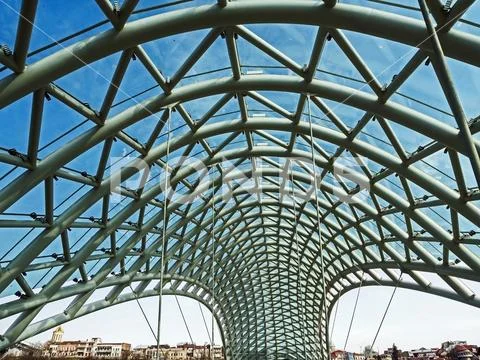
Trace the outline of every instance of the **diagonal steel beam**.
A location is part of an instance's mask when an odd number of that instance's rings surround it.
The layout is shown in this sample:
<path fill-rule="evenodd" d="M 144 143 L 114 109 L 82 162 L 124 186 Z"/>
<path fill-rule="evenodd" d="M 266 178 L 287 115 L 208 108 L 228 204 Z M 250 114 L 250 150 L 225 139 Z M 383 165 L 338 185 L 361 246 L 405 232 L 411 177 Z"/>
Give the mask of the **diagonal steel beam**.
<path fill-rule="evenodd" d="M 15 44 L 13 55 L 14 60 L 16 64 L 16 72 L 23 72 L 25 68 L 25 64 L 30 43 L 31 36 L 34 24 L 36 12 L 38 4 L 38 0 L 23 0 L 21 9 L 19 19 Z"/>
<path fill-rule="evenodd" d="M 474 139 L 470 130 L 469 124 L 455 86 L 445 58 L 443 49 L 428 12 L 425 0 L 419 0 L 419 3 L 425 23 L 431 36 L 430 38 L 434 52 L 433 61 L 434 68 L 450 107 L 455 117 L 459 129 L 466 146 L 471 165 L 479 188 L 480 186 L 480 156 L 474 143 Z"/>

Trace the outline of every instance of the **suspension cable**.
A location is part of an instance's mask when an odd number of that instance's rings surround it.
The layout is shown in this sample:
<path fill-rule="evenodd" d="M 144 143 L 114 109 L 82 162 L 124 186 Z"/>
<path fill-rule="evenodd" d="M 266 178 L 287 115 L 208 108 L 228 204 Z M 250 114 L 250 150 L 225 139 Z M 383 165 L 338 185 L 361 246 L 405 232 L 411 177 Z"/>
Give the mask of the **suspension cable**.
<path fill-rule="evenodd" d="M 174 296 L 179 309 L 185 326 L 189 336 L 191 344 L 193 345 L 194 343 L 189 327 L 185 317 L 184 314 L 183 310 L 178 299 L 178 296 L 175 294 Z"/>
<path fill-rule="evenodd" d="M 130 283 L 129 285 L 128 285 L 132 293 L 133 294 L 137 304 L 141 311 L 143 316 L 146 321 L 149 328 L 155 340 L 157 340 L 157 337 L 150 322 L 147 317 L 145 312 L 138 298 L 136 293 L 132 287 Z"/>
<path fill-rule="evenodd" d="M 203 321 L 207 334 L 209 341 L 210 342 L 211 342 L 211 338 L 207 323 L 204 315 L 202 307 L 199 301 L 198 304 Z"/>
<path fill-rule="evenodd" d="M 15 166 L 13 167 L 1 176 L 0 177 L 0 181 L 1 181 L 7 177 L 12 173 L 19 167 L 17 166 Z"/>
<path fill-rule="evenodd" d="M 305 295 L 301 281 L 301 274 L 302 274 L 300 253 L 300 249 L 298 237 L 298 224 L 297 220 L 296 199 L 293 178 L 293 170 L 290 161 L 289 163 L 290 170 L 292 189 L 292 195 L 294 211 L 294 239 L 296 243 L 296 252 L 298 268 L 297 270 L 298 272 L 297 276 L 298 280 L 298 290 L 300 290 L 300 295 L 301 301 L 297 302 L 302 305 L 301 306 L 302 332 L 304 357 L 307 358 L 306 349 L 306 339 L 305 332 L 306 328 L 305 313 Z M 298 297 L 298 291 L 297 294 Z"/>
<path fill-rule="evenodd" d="M 352 326 L 356 312 L 357 307 L 360 293 L 362 286 L 364 278 L 364 272 L 362 272 L 362 275 L 359 288 L 358 289 L 351 318 L 347 334 L 344 345 L 343 350 L 346 351 L 346 349 L 348 342 Z"/>
<path fill-rule="evenodd" d="M 9 248 L 7 252 L 0 257 L 0 261 L 4 260 L 5 256 L 6 258 L 10 252 L 13 251 L 16 246 L 23 241 L 26 237 L 36 229 L 33 227 L 21 237 L 18 241 L 14 243 L 14 245 Z"/>
<path fill-rule="evenodd" d="M 166 223 L 167 219 L 168 191 L 168 169 L 170 150 L 170 143 L 171 110 L 172 109 L 168 108 L 164 111 L 168 111 L 167 126 L 167 149 L 165 167 L 165 186 L 164 193 L 163 220 L 162 243 L 162 250 L 160 275 L 159 290 L 158 316 L 157 333 L 157 351 L 156 355 L 158 360 L 160 359 L 160 344 L 162 301 L 163 289 L 164 277 L 164 273 L 166 250 L 166 230 L 167 226 Z"/>
<path fill-rule="evenodd" d="M 320 218 L 319 206 L 317 176 L 317 172 L 314 154 L 313 144 L 314 144 L 312 124 L 311 106 L 310 95 L 307 95 L 308 115 L 310 130 L 310 136 L 311 158 L 313 170 L 314 180 L 314 190 L 316 207 L 317 227 L 318 236 L 320 248 L 320 256 L 322 284 L 322 312 L 320 318 L 320 325 L 319 332 L 321 343 L 323 342 L 321 332 L 322 317 L 325 317 L 326 328 L 325 337 L 326 345 L 327 359 L 330 360 L 329 339 L 328 328 L 328 324 L 326 304 L 326 292 L 325 269 L 324 263 L 323 244 L 323 238 L 322 240 L 320 225 L 321 225 Z"/>
<path fill-rule="evenodd" d="M 54 268 L 52 267 L 50 267 L 48 271 L 46 271 L 44 275 L 36 282 L 32 288 L 33 289 L 37 288 L 39 285 L 48 275 Z"/>
<path fill-rule="evenodd" d="M 332 326 L 329 333 L 331 338 L 333 338 L 333 334 L 335 327 L 337 315 L 340 299 L 339 297 L 335 305 L 335 307 L 334 316 Z"/>
<path fill-rule="evenodd" d="M 29 231 L 12 246 L 0 259 L 0 261 L 3 261 L 7 255 L 17 247 L 34 229 L 35 231 L 35 227 L 31 227 Z M 87 185 L 83 184 L 76 190 L 60 203 L 53 209 L 54 211 L 64 204 L 67 201 L 71 198 L 82 189 Z M 85 232 L 87 232 L 91 229 L 89 229 Z"/>
<path fill-rule="evenodd" d="M 215 323 L 214 314 L 215 290 L 215 186 L 214 181 L 212 175 L 212 203 L 211 207 L 212 215 L 211 240 L 211 254 L 212 260 L 211 271 L 212 285 L 211 289 L 212 295 L 212 308 L 211 313 L 212 311 L 211 324 L 211 337 L 210 356 L 211 360 L 214 360 L 214 355 L 213 351 L 214 343 L 214 321 Z"/>
<path fill-rule="evenodd" d="M 129 285 L 128 285 L 134 296 L 134 298 L 150 330 L 156 342 L 157 338 L 157 337 L 153 328 L 140 302 L 137 294 L 133 289 L 130 283 Z"/>
<path fill-rule="evenodd" d="M 403 272 L 400 272 L 400 274 L 395 286 L 393 290 L 381 320 L 369 350 L 369 356 L 367 357 L 370 357 L 371 353 L 376 341 L 385 319 L 397 290 L 403 276 Z"/>

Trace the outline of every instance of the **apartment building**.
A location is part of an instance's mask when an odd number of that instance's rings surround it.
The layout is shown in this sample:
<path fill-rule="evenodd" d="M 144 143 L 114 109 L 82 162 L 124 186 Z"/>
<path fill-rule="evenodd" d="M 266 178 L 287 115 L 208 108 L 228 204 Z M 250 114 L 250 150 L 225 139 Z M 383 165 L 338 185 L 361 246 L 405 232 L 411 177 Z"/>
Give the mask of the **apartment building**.
<path fill-rule="evenodd" d="M 349 352 L 341 350 L 335 350 L 331 352 L 331 359 L 334 360 L 365 360 L 365 358 L 364 354 L 358 353 Z"/>
<path fill-rule="evenodd" d="M 53 333 L 50 341 L 46 343 L 42 353 L 43 356 L 57 358 L 85 358 L 92 357 L 114 359 L 127 359 L 130 355 L 131 345 L 127 343 L 104 343 L 101 338 L 96 337 L 82 341 L 63 341 L 64 330 L 59 326 Z"/>
<path fill-rule="evenodd" d="M 161 345 L 160 354 L 160 358 L 163 360 L 211 360 L 210 351 L 210 345 L 200 345 L 184 343 L 185 344 L 180 344 L 175 347 L 171 347 L 168 345 Z M 156 345 L 152 345 L 148 346 L 139 346 L 133 349 L 132 354 L 132 358 L 137 359 L 153 360 L 157 359 L 157 349 Z M 215 345 L 213 348 L 213 358 L 216 360 L 224 360 L 223 351 L 223 347 L 219 345 Z"/>

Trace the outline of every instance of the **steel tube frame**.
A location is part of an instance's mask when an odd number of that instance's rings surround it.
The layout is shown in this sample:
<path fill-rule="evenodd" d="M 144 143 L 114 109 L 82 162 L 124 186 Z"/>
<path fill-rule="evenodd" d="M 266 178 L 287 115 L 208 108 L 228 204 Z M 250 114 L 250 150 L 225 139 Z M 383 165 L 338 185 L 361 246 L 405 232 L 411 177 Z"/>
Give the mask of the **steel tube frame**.
<path fill-rule="evenodd" d="M 431 45 L 422 41 L 429 36 L 425 26 L 421 21 L 389 13 L 371 9 L 367 11 L 361 7 L 352 5 L 338 4 L 332 9 L 309 2 L 293 3 L 279 3 L 273 0 L 259 2 L 233 3 L 222 9 L 216 6 L 201 6 L 194 13 L 188 10 L 180 10 L 151 17 L 146 20 L 131 22 L 120 32 L 109 31 L 60 51 L 30 66 L 22 77 L 10 76 L 0 81 L 0 108 L 72 71 L 87 64 L 121 50 L 165 36 L 207 28 L 240 24 L 277 22 L 284 23 L 298 23 L 323 26 L 355 31 L 414 46 L 418 46 L 431 53 Z M 440 36 L 447 56 L 478 66 L 480 65 L 480 51 L 473 51 L 480 47 L 480 40 L 473 36 L 453 30 Z"/>
<path fill-rule="evenodd" d="M 357 92 L 352 94 L 352 90 L 346 87 L 324 81 L 314 80 L 310 84 L 306 84 L 294 77 L 275 75 L 268 76 L 243 76 L 240 80 L 236 80 L 228 78 L 186 86 L 167 96 L 162 95 L 143 102 L 115 116 L 104 126 L 88 131 L 62 149 L 51 155 L 40 163 L 34 171 L 26 175 L 17 181 L 22 187 L 13 183 L 0 192 L 0 210 L 7 208 L 30 187 L 34 186 L 39 181 L 47 175 L 53 175 L 52 169 L 56 169 L 74 158 L 84 151 L 108 137 L 113 136 L 120 130 L 165 107 L 180 102 L 227 92 L 238 92 L 246 90 L 264 90 L 293 92 L 313 94 L 372 112 L 407 126 L 445 145 L 467 155 L 466 145 L 462 142 L 459 131 L 434 119 L 400 105 L 392 103 L 379 104 L 373 96 L 365 93 Z M 476 148 L 480 149 L 479 141 L 475 141 Z"/>
<path fill-rule="evenodd" d="M 141 296 L 157 295 L 163 286 L 145 290 L 162 269 L 157 252 L 162 238 L 173 246 L 162 246 L 170 289 L 164 292 L 189 296 L 207 305 L 217 319 L 228 356 L 236 358 L 248 357 L 251 351 L 285 351 L 285 343 L 300 352 L 329 351 L 315 339 L 316 321 L 327 330 L 329 316 L 322 314 L 318 304 L 323 300 L 329 315 L 338 297 L 361 284 L 359 270 L 370 276 L 363 285 L 393 286 L 397 280 L 397 269 L 409 275 L 415 283 L 400 282 L 399 286 L 435 294 L 480 307 L 480 303 L 460 279 L 480 281 L 480 258 L 469 248 L 476 240 L 460 234 L 459 214 L 476 224 L 480 223 L 480 212 L 474 202 L 480 194 L 467 188 L 458 154 L 467 155 L 478 174 L 480 142 L 471 136 L 480 129 L 467 122 L 444 60 L 446 56 L 480 67 L 480 38 L 451 29 L 456 19 L 472 4 L 471 0 L 458 1 L 449 15 L 441 16 L 437 8 L 430 9 L 436 16 L 438 35 L 422 6 L 425 22 L 330 0 L 323 2 L 235 2 L 170 12 L 126 23 L 138 1 L 126 1 L 118 13 L 108 1 L 96 1 L 114 28 L 73 45 L 28 66 L 21 75 L 12 74 L 0 81 L 0 106 L 5 106 L 30 92 L 34 92 L 28 154 L 0 154 L 0 161 L 29 170 L 0 191 L 0 210 L 4 211 L 36 185 L 45 182 L 45 221 L 0 220 L 0 227 L 44 227 L 43 231 L 30 242 L 26 249 L 1 270 L 0 289 L 16 280 L 26 297 L 0 305 L 0 315 L 20 314 L 0 340 L 0 348 L 79 316 Z M 213 180 L 189 182 L 194 170 L 179 163 L 171 172 L 173 188 L 185 186 L 187 196 L 200 196 L 201 205 L 162 204 L 155 198 L 164 192 L 160 184 L 144 189 L 110 188 L 116 175 L 128 180 L 139 172 L 138 163 L 165 166 L 163 158 L 169 152 L 165 144 L 154 145 L 171 108 L 177 111 L 190 130 L 171 140 L 171 150 L 190 156 L 198 142 L 205 156 L 204 163 L 218 171 Z M 398 104 L 388 99 L 429 55 L 461 130 L 456 129 L 431 117 Z M 393 81 L 384 89 L 340 28 L 420 47 L 416 54 Z M 37 157 L 44 98 L 49 94 L 98 125 L 39 161 Z M 119 51 L 123 52 L 99 113 L 54 85 L 53 81 L 94 61 Z M 309 64 L 304 68 L 242 24 L 281 22 L 319 26 Z M 168 82 L 139 44 L 164 37 L 201 29 L 212 29 Z M 137 57 L 164 92 L 105 120 L 133 55 Z M 375 95 L 314 78 L 329 33 L 372 89 Z M 386 170 L 375 173 L 360 159 L 356 159 L 360 167 L 350 175 L 368 184 L 371 203 L 361 202 L 342 206 L 341 197 L 358 195 L 341 180 L 335 187 L 322 178 L 339 167 L 333 160 L 347 151 L 375 162 Z M 233 76 L 182 86 L 178 85 L 222 32 L 225 38 Z M 237 34 L 293 72 L 296 76 L 243 75 L 236 42 Z M 448 149 L 458 191 L 431 177 L 419 162 L 444 147 Z M 87 193 L 60 215 L 54 213 L 56 175 L 88 187 Z M 105 170 L 114 139 L 118 138 L 141 155 L 127 167 L 105 177 Z M 64 166 L 92 147 L 103 142 L 103 150 L 95 177 L 73 173 Z M 391 120 L 433 140 L 428 147 L 408 155 L 389 124 Z M 396 152 L 390 153 L 357 138 L 374 115 Z M 123 129 L 167 108 L 145 145 L 130 137 Z M 20 20 L 12 69 L 23 72 L 32 25 Z M 304 172 L 285 168 L 292 157 L 312 160 L 323 169 L 318 189 L 323 199 L 310 196 L 311 176 L 305 164 L 297 164 Z M 351 130 L 326 104 L 324 98 L 366 111 Z M 339 131 L 302 121 L 305 99 L 311 93 L 313 102 Z M 220 94 L 224 94 L 199 121 L 194 121 L 182 103 Z M 279 91 L 300 94 L 295 113 L 291 113 L 256 91 Z M 31 324 L 47 303 L 75 295 L 65 312 Z M 54 275 L 37 295 L 21 272 L 55 269 Z M 64 260 L 31 265 L 32 261 L 60 236 Z M 444 204 L 450 208 L 452 231 L 433 221 L 423 210 Z M 236 95 L 240 119 L 209 123 L 210 119 Z M 68 228 L 83 228 L 95 230 L 77 252 L 70 252 Z M 215 299 L 209 292 L 213 281 L 204 271 L 213 261 L 203 248 L 209 241 L 209 231 L 215 232 Z M 281 117 L 250 118 L 246 98 L 254 99 Z M 111 190 L 133 200 L 109 219 L 109 194 Z M 90 224 L 78 217 L 98 201 L 102 204 L 101 219 Z M 299 296 L 293 286 L 304 280 L 304 313 L 291 306 L 290 297 Z M 294 198 L 306 197 L 303 204 L 285 202 L 286 181 L 276 180 L 282 172 L 289 177 Z M 232 206 L 219 197 L 203 195 L 209 190 L 218 188 L 224 181 L 230 190 Z M 384 180 L 394 173 L 400 176 L 405 198 L 386 186 Z M 436 273 L 450 288 L 438 288 L 423 277 L 422 272 Z M 415 199 L 406 180 L 414 183 L 434 198 Z M 220 166 L 225 159 L 237 165 L 251 164 L 251 170 L 234 171 Z M 111 288 L 106 298 L 86 305 L 98 288 Z M 438 241 L 444 252 L 438 260 L 424 246 Z M 23 3 L 22 13 L 33 20 L 37 2 Z M 93 254 L 104 240 L 111 241 L 111 253 Z M 102 261 L 93 278 L 88 277 L 86 264 Z M 76 269 L 84 282 L 70 286 L 66 283 Z M 246 142 L 244 146 L 226 149 L 243 132 Z M 275 144 L 264 147 L 255 143 L 253 133 Z M 333 157 L 321 148 L 322 140 L 336 147 Z M 116 229 L 124 229 L 126 238 L 117 249 Z M 140 281 L 134 293 L 121 294 L 132 281 Z M 289 144 L 272 135 L 270 131 L 290 134 Z M 468 270 L 450 264 L 451 255 L 468 265 Z M 214 148 L 209 145 L 209 139 L 223 134 L 224 140 Z M 248 192 L 237 185 L 252 180 L 256 190 Z M 427 234 L 415 234 L 411 223 L 419 224 Z M 310 155 L 298 147 L 302 141 L 312 147 Z M 316 245 L 321 235 L 328 245 L 323 250 Z M 125 259 L 128 255 L 136 260 L 126 269 Z M 261 167 L 254 159 L 263 159 L 270 167 Z M 325 273 L 317 263 L 325 255 Z M 294 225 L 297 249 L 291 244 Z M 404 226 L 393 220 L 392 216 L 403 218 Z M 305 334 L 301 345 L 294 336 Z M 137 213 L 137 224 L 127 222 Z M 109 276 L 120 265 L 119 276 Z M 386 281 L 372 270 L 382 270 Z M 165 231 L 161 232 L 155 227 L 162 222 Z M 433 42 L 424 40 L 433 33 Z M 302 329 L 300 318 L 308 325 Z M 215 217 L 207 215 L 215 208 Z"/>

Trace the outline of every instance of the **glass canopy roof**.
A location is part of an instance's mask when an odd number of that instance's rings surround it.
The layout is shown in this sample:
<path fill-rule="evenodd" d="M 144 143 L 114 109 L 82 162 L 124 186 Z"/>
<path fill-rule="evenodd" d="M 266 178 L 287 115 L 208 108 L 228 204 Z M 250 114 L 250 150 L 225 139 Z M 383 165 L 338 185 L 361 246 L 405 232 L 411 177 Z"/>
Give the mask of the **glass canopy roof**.
<path fill-rule="evenodd" d="M 87 313 L 140 297 L 175 294 L 193 297 L 210 308 L 219 323 L 228 358 L 316 358 L 327 356 L 329 316 L 340 295 L 359 286 L 396 286 L 432 293 L 479 307 L 480 277 L 480 112 L 477 101 L 480 90 L 480 3 L 473 0 L 392 1 L 374 0 L 276 1 L 272 0 L 202 1 L 103 0 L 74 2 L 25 0 L 21 2 L 0 0 L 0 193 L 0 290 L 5 299 L 0 305 L 0 317 L 11 319 L 11 325 L 0 340 L 0 349 Z M 52 317 L 41 310 L 67 298 L 71 303 Z M 106 299 L 95 299 L 96 289 L 109 289 Z"/>

